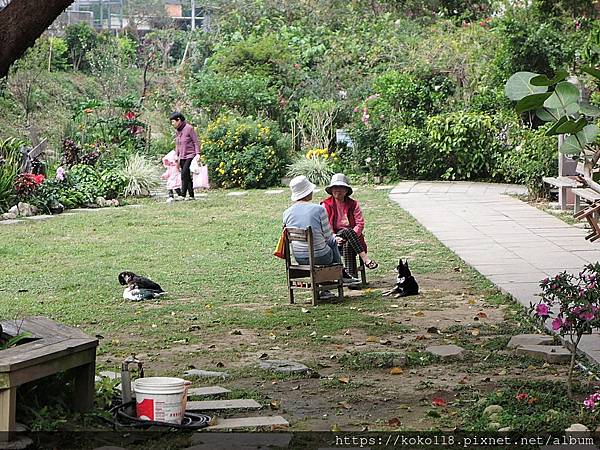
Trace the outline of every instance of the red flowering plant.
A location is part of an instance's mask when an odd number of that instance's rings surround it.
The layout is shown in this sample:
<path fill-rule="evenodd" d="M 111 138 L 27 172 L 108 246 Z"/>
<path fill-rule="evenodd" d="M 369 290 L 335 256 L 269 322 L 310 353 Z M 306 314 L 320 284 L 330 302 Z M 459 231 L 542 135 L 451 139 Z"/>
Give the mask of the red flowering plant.
<path fill-rule="evenodd" d="M 41 185 L 45 178 L 42 174 L 37 175 L 30 173 L 22 173 L 17 176 L 14 181 L 14 189 L 17 195 L 20 200 L 25 200 L 30 198 L 34 193 L 39 185 Z"/>
<path fill-rule="evenodd" d="M 543 323 L 551 319 L 551 328 L 561 336 L 568 339 L 568 347 L 571 353 L 571 361 L 567 383 L 568 395 L 572 399 L 572 379 L 577 349 L 583 335 L 591 333 L 594 328 L 600 327 L 600 287 L 598 283 L 600 279 L 600 263 L 586 265 L 582 271 L 577 275 L 565 272 L 560 273 L 551 278 L 546 278 L 539 283 L 542 290 L 540 302 L 532 306 L 531 311 L 535 317 Z"/>

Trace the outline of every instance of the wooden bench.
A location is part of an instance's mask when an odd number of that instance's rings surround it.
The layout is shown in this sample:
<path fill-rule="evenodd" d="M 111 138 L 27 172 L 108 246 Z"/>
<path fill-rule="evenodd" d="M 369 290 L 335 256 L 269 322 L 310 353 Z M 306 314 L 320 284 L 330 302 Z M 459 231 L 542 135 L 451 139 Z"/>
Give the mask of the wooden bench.
<path fill-rule="evenodd" d="M 567 209 L 567 192 L 569 189 L 582 188 L 586 185 L 576 176 L 568 177 L 570 176 L 559 176 L 557 177 L 542 177 L 543 182 L 559 189 L 559 200 L 561 209 Z"/>
<path fill-rule="evenodd" d="M 600 212 L 600 193 L 590 188 L 583 189 L 572 189 L 575 196 L 574 218 L 580 220 L 586 219 L 590 225 L 591 231 L 585 238 L 591 242 L 593 242 L 600 238 L 600 227 L 598 223 L 598 216 Z M 586 206 L 582 208 L 581 200 L 587 202 Z"/>
<path fill-rule="evenodd" d="M 7 338 L 26 332 L 32 335 L 28 342 L 0 351 L 0 441 L 7 441 L 16 430 L 15 414 L 16 410 L 16 395 L 18 386 L 48 376 L 70 370 L 74 378 L 74 388 L 73 408 L 78 411 L 84 411 L 92 408 L 95 394 L 94 386 L 97 339 L 89 337 L 79 330 L 55 322 L 44 317 L 29 317 L 22 320 L 0 322 L 2 332 L 0 337 Z"/>

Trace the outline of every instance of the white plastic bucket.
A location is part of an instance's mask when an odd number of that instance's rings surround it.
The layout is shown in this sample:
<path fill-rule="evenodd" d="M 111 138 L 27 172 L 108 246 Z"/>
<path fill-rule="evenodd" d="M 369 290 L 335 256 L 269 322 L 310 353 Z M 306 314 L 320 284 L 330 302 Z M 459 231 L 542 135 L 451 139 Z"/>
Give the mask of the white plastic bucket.
<path fill-rule="evenodd" d="M 149 377 L 135 380 L 133 384 L 133 389 L 136 395 L 136 407 L 137 417 L 142 420 L 158 421 L 176 424 L 181 424 L 185 411 L 187 400 L 187 391 L 188 387 L 191 383 L 180 378 L 162 377 Z"/>

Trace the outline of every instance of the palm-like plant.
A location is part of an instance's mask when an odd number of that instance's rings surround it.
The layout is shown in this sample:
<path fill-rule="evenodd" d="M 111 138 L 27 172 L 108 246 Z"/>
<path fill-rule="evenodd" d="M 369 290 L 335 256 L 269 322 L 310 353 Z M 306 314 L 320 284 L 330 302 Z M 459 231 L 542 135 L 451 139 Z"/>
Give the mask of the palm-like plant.
<path fill-rule="evenodd" d="M 0 212 L 4 212 L 8 210 L 15 198 L 14 181 L 18 173 L 21 160 L 21 155 L 18 148 L 25 143 L 17 138 L 9 138 L 0 142 Z"/>

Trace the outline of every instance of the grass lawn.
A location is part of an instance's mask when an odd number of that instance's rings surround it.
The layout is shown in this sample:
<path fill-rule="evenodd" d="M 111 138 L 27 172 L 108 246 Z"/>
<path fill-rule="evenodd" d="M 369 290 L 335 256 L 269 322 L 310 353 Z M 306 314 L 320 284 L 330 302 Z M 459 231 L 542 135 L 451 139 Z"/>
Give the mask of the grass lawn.
<path fill-rule="evenodd" d="M 121 361 L 133 352 L 144 361 L 148 375 L 181 375 L 189 368 L 227 371 L 228 380 L 195 380 L 195 385 L 218 384 L 234 390 L 231 396 L 256 398 L 267 407 L 263 414 L 282 414 L 294 430 L 429 429 L 487 429 L 489 422 L 481 413 L 491 403 L 502 404 L 507 412 L 496 419 L 501 426 L 530 431 L 545 429 L 561 430 L 577 420 L 591 425 L 595 419 L 581 416 L 579 405 L 564 399 L 562 382 L 565 378 L 565 368 L 514 355 L 503 348 L 512 334 L 534 331 L 519 306 L 506 298 L 388 199 L 388 192 L 361 186 L 354 190 L 366 217 L 369 252 L 381 267 L 368 273 L 370 287 L 362 291 L 348 291 L 345 303 L 310 306 L 308 294 L 293 305 L 288 305 L 283 262 L 271 256 L 279 235 L 282 211 L 289 205 L 288 192 L 272 195 L 252 190 L 244 197 L 228 196 L 226 191 L 211 191 L 207 199 L 170 205 L 152 200 L 139 201 L 138 207 L 103 209 L 0 227 L 0 317 L 6 320 L 28 315 L 44 315 L 100 337 L 98 368 L 119 371 Z M 150 277 L 170 293 L 156 302 L 130 303 L 123 300 L 117 274 L 125 269 Z M 381 292 L 393 285 L 398 257 L 407 258 L 423 292 L 419 296 L 402 299 L 381 298 Z M 299 360 L 313 369 L 316 376 L 282 377 L 256 368 L 260 358 Z M 468 350 L 463 361 L 439 361 L 423 351 L 426 346 L 453 342 Z M 523 410 L 514 395 L 523 392 L 536 399 Z M 406 356 L 406 365 L 393 371 L 399 351 Z"/>

